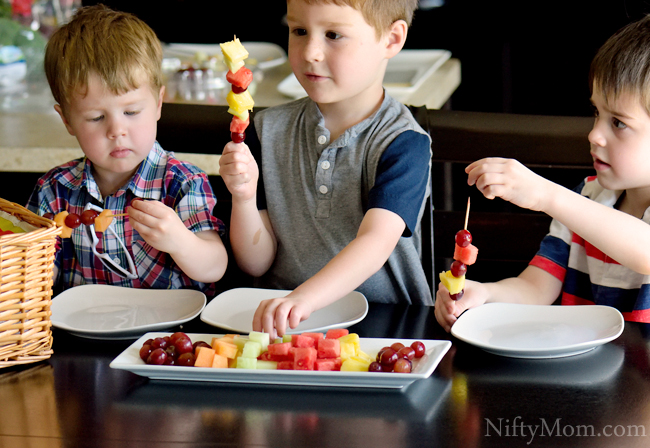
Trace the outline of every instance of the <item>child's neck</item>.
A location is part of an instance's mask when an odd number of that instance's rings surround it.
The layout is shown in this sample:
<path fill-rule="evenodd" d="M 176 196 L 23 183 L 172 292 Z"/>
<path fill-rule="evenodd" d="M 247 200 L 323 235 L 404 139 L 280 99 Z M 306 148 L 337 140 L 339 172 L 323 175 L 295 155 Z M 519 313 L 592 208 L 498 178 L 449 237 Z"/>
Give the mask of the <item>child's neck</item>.
<path fill-rule="evenodd" d="M 650 191 L 644 190 L 632 189 L 634 190 L 627 190 L 622 193 L 623 197 L 618 206 L 619 210 L 626 213 L 641 219 L 645 213 L 645 212 L 650 206 Z"/>
<path fill-rule="evenodd" d="M 122 187 L 127 184 L 135 172 L 131 173 L 114 173 L 98 172 L 93 166 L 93 175 L 96 183 L 103 198 L 105 198 L 117 192 Z"/>
<path fill-rule="evenodd" d="M 348 129 L 366 119 L 376 112 L 380 107 L 384 99 L 383 88 L 377 100 L 366 105 L 356 102 L 352 99 L 335 103 L 331 103 L 325 104 L 317 103 L 325 122 L 325 127 L 330 131 L 330 141 L 333 142 Z"/>

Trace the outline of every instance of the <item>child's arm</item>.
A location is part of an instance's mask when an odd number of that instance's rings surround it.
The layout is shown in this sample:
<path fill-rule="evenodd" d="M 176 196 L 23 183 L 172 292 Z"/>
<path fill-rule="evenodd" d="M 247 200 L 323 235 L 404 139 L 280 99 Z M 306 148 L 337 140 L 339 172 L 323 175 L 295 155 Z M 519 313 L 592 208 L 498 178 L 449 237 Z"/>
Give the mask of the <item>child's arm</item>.
<path fill-rule="evenodd" d="M 641 274 L 650 275 L 650 253 L 647 249 L 650 245 L 650 226 L 636 217 L 624 212 L 600 204 L 537 175 L 515 160 L 496 158 L 487 158 L 472 163 L 466 169 L 469 185 L 475 185 L 489 199 L 499 197 L 521 207 L 544 212 L 562 223 L 572 231 L 621 264 Z"/>
<path fill-rule="evenodd" d="M 276 239 L 267 212 L 257 210 L 256 193 L 259 176 L 259 169 L 255 160 L 246 144 L 229 142 L 224 148 L 220 161 L 220 174 L 232 196 L 232 210 L 230 226 L 230 241 L 238 265 L 242 270 L 250 275 L 258 277 L 265 273 L 274 261 L 276 250 Z"/>
<path fill-rule="evenodd" d="M 131 225 L 142 237 L 148 244 L 160 251 L 168 253 L 184 273 L 194 280 L 205 283 L 211 283 L 220 280 L 226 270 L 227 262 L 227 253 L 219 235 L 216 231 L 212 230 L 194 233 L 188 229 L 174 210 L 159 201 L 146 201 L 138 200 L 132 202 L 128 210 Z"/>
<path fill-rule="evenodd" d="M 357 287 L 382 267 L 396 246 L 405 229 L 405 223 L 399 215 L 385 209 L 373 208 L 365 214 L 356 237 L 315 275 L 300 285 L 286 297 L 263 301 L 255 312 L 253 323 L 253 330 L 281 334 L 285 333 L 288 321 L 289 327 L 294 328 L 314 311 L 329 305 Z"/>
<path fill-rule="evenodd" d="M 449 290 L 440 282 L 435 301 L 435 315 L 437 320 L 444 329 L 449 332 L 451 327 L 465 310 L 490 302 L 503 302 L 529 304 L 541 304 L 550 305 L 559 297 L 563 283 L 558 279 L 544 270 L 534 266 L 528 266 L 518 277 L 508 278 L 495 283 L 480 283 L 467 280 L 465 286 L 465 291 L 461 300 L 455 301 L 450 298 Z"/>

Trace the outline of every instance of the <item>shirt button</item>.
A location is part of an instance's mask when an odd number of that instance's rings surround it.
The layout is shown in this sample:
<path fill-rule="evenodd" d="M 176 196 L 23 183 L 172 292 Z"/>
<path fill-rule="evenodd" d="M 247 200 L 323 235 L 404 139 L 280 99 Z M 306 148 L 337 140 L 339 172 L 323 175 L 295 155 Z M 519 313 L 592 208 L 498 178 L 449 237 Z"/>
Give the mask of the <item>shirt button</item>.
<path fill-rule="evenodd" d="M 323 185 L 322 184 L 319 188 L 320 193 L 325 194 L 329 191 L 328 190 L 327 186 Z"/>
<path fill-rule="evenodd" d="M 327 141 L 327 137 L 323 135 L 320 135 L 317 140 L 320 145 L 325 144 Z"/>
<path fill-rule="evenodd" d="M 329 169 L 330 167 L 330 162 L 328 161 L 323 161 L 321 164 L 321 168 L 325 170 Z"/>

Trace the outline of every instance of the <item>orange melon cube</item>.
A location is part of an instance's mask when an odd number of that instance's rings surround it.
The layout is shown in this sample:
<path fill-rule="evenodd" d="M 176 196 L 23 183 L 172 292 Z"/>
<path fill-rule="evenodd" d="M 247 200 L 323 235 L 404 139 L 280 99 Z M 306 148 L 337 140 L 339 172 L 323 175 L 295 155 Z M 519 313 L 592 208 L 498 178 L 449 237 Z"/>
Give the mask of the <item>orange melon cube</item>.
<path fill-rule="evenodd" d="M 196 357 L 194 367 L 212 367 L 213 361 L 215 354 L 215 350 L 210 348 L 204 347 L 199 347 L 196 353 Z"/>
<path fill-rule="evenodd" d="M 217 354 L 216 353 L 213 357 L 213 361 L 211 367 L 214 368 L 228 368 L 229 362 L 228 364 L 228 360 L 229 359 L 224 356 Z"/>
<path fill-rule="evenodd" d="M 226 340 L 217 340 L 213 342 L 212 347 L 215 351 L 217 355 L 223 356 L 229 359 L 233 359 L 237 356 L 238 348 L 234 343 L 229 342 Z"/>

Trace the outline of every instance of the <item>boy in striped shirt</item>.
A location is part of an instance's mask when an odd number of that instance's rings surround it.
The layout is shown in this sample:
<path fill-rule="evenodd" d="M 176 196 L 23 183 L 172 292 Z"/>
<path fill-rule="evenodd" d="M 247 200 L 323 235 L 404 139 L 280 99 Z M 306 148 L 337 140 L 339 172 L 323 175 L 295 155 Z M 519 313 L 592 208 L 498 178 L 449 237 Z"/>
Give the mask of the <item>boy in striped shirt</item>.
<path fill-rule="evenodd" d="M 523 208 L 545 212 L 553 218 L 549 233 L 543 240 L 539 251 L 527 267 L 518 277 L 485 284 L 467 281 L 463 299 L 455 303 L 444 286 L 439 286 L 435 304 L 437 321 L 448 331 L 464 310 L 489 302 L 510 302 L 534 304 L 552 304 L 559 296 L 563 305 L 596 304 L 616 307 L 628 321 L 650 322 L 650 15 L 623 28 L 603 45 L 592 62 L 589 79 L 591 91 L 591 101 L 595 110 L 595 122 L 589 137 L 596 175 L 586 179 L 575 191 L 571 191 L 533 173 L 515 160 L 488 158 L 474 162 L 466 168 L 469 185 L 474 185 L 489 199 L 499 197 Z"/>

